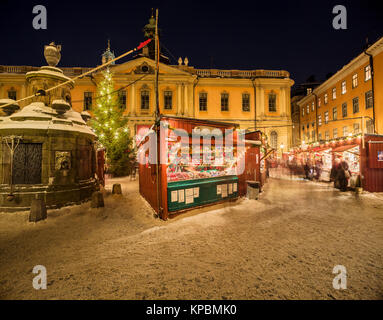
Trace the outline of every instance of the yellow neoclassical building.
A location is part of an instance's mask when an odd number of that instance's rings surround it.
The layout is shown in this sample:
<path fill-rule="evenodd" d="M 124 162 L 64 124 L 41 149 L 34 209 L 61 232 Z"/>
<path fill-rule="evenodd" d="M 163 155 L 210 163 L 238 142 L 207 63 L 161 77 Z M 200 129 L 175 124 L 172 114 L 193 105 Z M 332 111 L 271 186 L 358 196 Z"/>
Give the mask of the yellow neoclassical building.
<path fill-rule="evenodd" d="M 188 58 L 178 59 L 178 65 L 170 65 L 166 57 L 162 54 L 159 65 L 159 105 L 161 114 L 201 119 L 212 119 L 218 121 L 238 123 L 240 128 L 253 130 L 257 129 L 261 130 L 267 135 L 270 145 L 276 149 L 287 151 L 291 146 L 292 140 L 291 133 L 292 127 L 290 101 L 290 88 L 294 83 L 286 70 L 238 70 L 198 69 L 189 65 Z M 116 89 L 121 89 L 118 93 L 121 107 L 125 109 L 124 113 L 129 119 L 130 130 L 133 134 L 137 134 L 140 127 L 150 125 L 154 122 L 155 106 L 155 93 L 154 89 L 155 71 L 155 64 L 153 47 L 149 45 L 133 58 L 125 63 L 111 65 L 110 69 L 113 74 Z M 25 82 L 25 73 L 39 68 L 24 66 L 8 66 L 0 65 L 0 98 L 19 99 L 29 94 Z M 86 111 L 91 112 L 96 106 L 97 83 L 101 77 L 99 72 L 75 81 L 75 87 L 72 91 L 72 108 L 79 112 Z M 61 68 L 66 76 L 73 77 L 91 69 L 89 68 L 75 67 L 71 68 Z M 151 37 L 154 29 L 154 19 L 151 19 L 144 29 L 146 38 Z M 115 58 L 109 46 L 102 56 L 102 62 Z"/>
<path fill-rule="evenodd" d="M 313 90 L 297 103 L 300 109 L 300 114 L 299 123 L 301 144 L 310 143 L 320 141 L 326 141 L 358 134 L 362 133 L 370 133 L 383 134 L 383 38 L 381 38 L 370 46 L 331 77 Z"/>

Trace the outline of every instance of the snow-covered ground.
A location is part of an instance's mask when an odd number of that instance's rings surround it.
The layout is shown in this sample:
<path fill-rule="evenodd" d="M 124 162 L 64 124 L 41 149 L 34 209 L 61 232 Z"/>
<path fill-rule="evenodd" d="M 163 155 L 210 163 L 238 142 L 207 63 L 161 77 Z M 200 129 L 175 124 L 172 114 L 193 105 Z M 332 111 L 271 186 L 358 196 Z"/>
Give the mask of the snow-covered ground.
<path fill-rule="evenodd" d="M 125 179 L 109 180 L 106 187 L 105 208 L 91 210 L 90 203 L 49 211 L 47 220 L 35 224 L 27 222 L 28 212 L 0 213 L 0 298 L 5 299 L 335 299 L 383 299 L 383 203 L 380 198 L 367 194 L 341 193 L 329 184 L 278 179 L 270 179 L 258 201 L 241 199 L 234 203 L 227 203 L 189 212 L 165 222 L 154 218 L 152 210 L 138 194 L 138 182 Z M 48 289 L 38 291 L 32 288 L 33 270 L 34 265 L 45 265 L 48 275 Z M 335 265 L 344 265 L 347 270 L 347 290 L 335 290 L 331 284 L 335 275 L 331 272 Z M 111 183 L 122 183 L 123 196 L 110 195 Z"/>

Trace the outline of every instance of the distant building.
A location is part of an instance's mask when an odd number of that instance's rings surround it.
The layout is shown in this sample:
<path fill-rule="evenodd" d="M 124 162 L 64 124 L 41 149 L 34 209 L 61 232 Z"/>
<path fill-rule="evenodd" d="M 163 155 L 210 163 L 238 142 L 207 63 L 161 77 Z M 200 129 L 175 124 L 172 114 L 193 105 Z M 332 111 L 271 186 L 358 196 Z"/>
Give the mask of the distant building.
<path fill-rule="evenodd" d="M 381 38 L 369 47 L 332 76 L 314 89 L 312 92 L 295 103 L 299 108 L 300 120 L 299 118 L 301 142 L 308 143 L 316 141 L 323 141 L 346 137 L 362 133 L 374 133 L 383 134 L 383 38 Z"/>
<path fill-rule="evenodd" d="M 300 122 L 300 108 L 298 102 L 304 97 L 311 94 L 314 89 L 323 82 L 317 81 L 312 75 L 307 81 L 301 84 L 297 84 L 292 88 L 291 93 L 291 116 L 293 125 L 292 130 L 292 146 L 295 147 L 301 145 L 301 141 L 302 141 L 301 137 Z"/>

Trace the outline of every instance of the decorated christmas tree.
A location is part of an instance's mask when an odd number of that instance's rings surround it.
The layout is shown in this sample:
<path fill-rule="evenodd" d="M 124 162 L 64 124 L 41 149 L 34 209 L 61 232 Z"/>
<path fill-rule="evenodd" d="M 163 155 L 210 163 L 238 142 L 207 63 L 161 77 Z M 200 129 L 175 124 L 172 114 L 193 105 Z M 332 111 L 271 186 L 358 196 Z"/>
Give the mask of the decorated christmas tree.
<path fill-rule="evenodd" d="M 114 84 L 111 71 L 108 67 L 102 74 L 102 80 L 98 83 L 97 90 L 97 96 L 95 106 L 93 112 L 94 115 L 91 124 L 97 135 L 101 146 L 105 148 L 106 156 L 107 172 L 117 176 L 129 175 L 132 167 L 135 161 L 135 153 L 132 144 L 133 141 L 129 131 L 127 117 L 123 116 L 124 109 L 121 106 L 118 93 L 114 88 Z"/>

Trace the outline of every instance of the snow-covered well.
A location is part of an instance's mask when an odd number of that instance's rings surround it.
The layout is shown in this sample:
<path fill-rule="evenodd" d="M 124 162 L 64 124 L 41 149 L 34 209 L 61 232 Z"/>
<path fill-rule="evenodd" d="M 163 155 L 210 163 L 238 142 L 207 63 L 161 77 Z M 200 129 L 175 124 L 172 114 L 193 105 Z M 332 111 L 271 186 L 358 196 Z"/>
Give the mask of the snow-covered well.
<path fill-rule="evenodd" d="M 29 209 L 33 198 L 38 197 L 45 200 L 48 207 L 57 207 L 80 202 L 89 199 L 92 193 L 97 187 L 95 176 L 96 167 L 95 144 L 96 136 L 80 114 L 71 108 L 71 96 L 70 91 L 75 84 L 63 74 L 62 70 L 54 65 L 58 63 L 60 47 L 53 44 L 44 47 L 51 54 L 57 52 L 57 57 L 56 61 L 49 60 L 50 65 L 41 67 L 39 71 L 34 71 L 26 73 L 27 91 L 28 95 L 36 94 L 25 107 L 18 111 L 17 102 L 13 101 L 11 107 L 9 101 L 0 101 L 0 109 L 4 109 L 0 116 L 0 211 L 8 211 L 24 209 Z M 50 91 L 48 89 L 63 83 L 63 85 Z"/>

